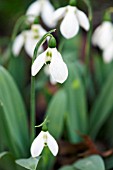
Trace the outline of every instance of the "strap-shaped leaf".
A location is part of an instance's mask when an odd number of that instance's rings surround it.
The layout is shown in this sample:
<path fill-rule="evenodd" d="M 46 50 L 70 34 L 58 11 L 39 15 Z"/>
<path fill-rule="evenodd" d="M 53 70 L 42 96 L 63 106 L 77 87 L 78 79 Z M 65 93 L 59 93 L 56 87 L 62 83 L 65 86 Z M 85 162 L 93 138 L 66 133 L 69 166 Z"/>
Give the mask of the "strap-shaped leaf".
<path fill-rule="evenodd" d="M 104 162 L 103 161 L 101 157 L 97 155 L 93 155 L 93 156 L 88 157 L 80 160 L 76 162 L 73 166 L 78 169 L 81 170 L 105 170 Z"/>
<path fill-rule="evenodd" d="M 31 157 L 27 159 L 20 159 L 16 160 L 16 163 L 21 166 L 27 169 L 32 170 L 36 170 L 38 163 L 40 159 L 40 157 L 36 158 L 33 158 Z"/>
<path fill-rule="evenodd" d="M 0 65 L 0 114 L 2 126 L 5 128 L 0 129 L 0 133 L 5 135 L 6 144 L 7 146 L 10 150 L 12 152 L 18 157 L 23 155 L 23 156 L 27 155 L 29 143 L 28 132 L 28 127 L 27 122 L 26 113 L 23 101 L 14 81 L 10 74 L 2 67 Z"/>

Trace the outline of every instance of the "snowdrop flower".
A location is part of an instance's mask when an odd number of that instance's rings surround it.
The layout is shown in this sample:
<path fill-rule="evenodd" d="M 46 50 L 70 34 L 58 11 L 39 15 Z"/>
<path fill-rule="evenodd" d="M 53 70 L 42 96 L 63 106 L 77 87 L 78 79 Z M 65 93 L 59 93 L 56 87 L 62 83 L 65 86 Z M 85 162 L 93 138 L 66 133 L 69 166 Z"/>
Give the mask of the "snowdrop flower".
<path fill-rule="evenodd" d="M 68 39 L 73 37 L 78 33 L 79 29 L 79 25 L 85 29 L 87 32 L 89 29 L 89 21 L 85 13 L 78 9 L 74 6 L 69 5 L 65 7 L 62 7 L 56 10 L 53 15 L 53 21 L 55 21 L 55 22 L 62 19 L 63 17 L 63 19 L 60 26 L 60 30 L 63 36 Z"/>
<path fill-rule="evenodd" d="M 68 70 L 66 65 L 63 60 L 61 55 L 57 50 L 56 48 L 52 48 L 48 47 L 45 52 L 42 53 L 37 57 L 32 66 L 31 73 L 32 71 L 32 76 L 35 76 L 37 74 L 44 64 L 47 64 L 49 68 L 49 71 L 50 75 L 54 81 L 61 83 L 62 83 L 67 79 L 68 75 Z"/>
<path fill-rule="evenodd" d="M 97 27 L 93 34 L 92 39 L 92 44 L 99 47 L 100 49 L 104 50 L 107 46 L 113 39 L 113 27 L 112 23 L 108 21 L 104 21 L 101 25 Z"/>
<path fill-rule="evenodd" d="M 48 1 L 50 0 L 38 0 L 36 1 L 30 5 L 26 13 L 28 15 L 32 15 L 28 17 L 29 22 L 33 22 L 35 18 L 35 17 L 40 16 L 42 17 L 42 19 L 47 26 L 51 28 L 55 26 L 57 24 L 54 22 L 52 22 L 52 14 L 54 10 L 54 8 L 50 2 Z"/>
<path fill-rule="evenodd" d="M 15 56 L 18 56 L 23 46 L 25 47 L 25 50 L 27 54 L 31 57 L 33 57 L 34 50 L 37 43 L 42 37 L 46 32 L 41 26 L 42 25 L 37 25 L 39 24 L 35 25 L 35 23 L 33 26 L 32 24 L 31 30 L 28 30 L 24 31 L 18 35 L 15 39 L 12 47 L 12 51 Z M 43 51 L 43 47 L 41 46 L 39 50 L 39 52 L 42 52 Z"/>
<path fill-rule="evenodd" d="M 39 135 L 35 138 L 31 146 L 31 153 L 32 157 L 38 157 L 41 153 L 44 147 L 44 146 L 48 146 L 48 147 L 53 155 L 56 156 L 58 152 L 58 145 L 56 141 L 51 135 L 48 131 L 41 131 Z"/>
<path fill-rule="evenodd" d="M 104 21 L 101 25 L 97 27 L 93 34 L 92 39 L 92 44 L 99 47 L 102 51 L 103 49 L 103 60 L 107 63 L 108 63 L 113 60 L 113 27 L 112 23 L 108 21 Z"/>

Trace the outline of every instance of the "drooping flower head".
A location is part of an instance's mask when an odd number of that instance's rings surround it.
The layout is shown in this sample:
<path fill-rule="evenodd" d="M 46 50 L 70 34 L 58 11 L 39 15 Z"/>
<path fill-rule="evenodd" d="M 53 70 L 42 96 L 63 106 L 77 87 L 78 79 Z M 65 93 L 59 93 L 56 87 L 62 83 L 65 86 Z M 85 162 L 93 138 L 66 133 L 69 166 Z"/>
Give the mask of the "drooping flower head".
<path fill-rule="evenodd" d="M 92 43 L 94 46 L 98 46 L 102 51 L 103 49 L 103 58 L 106 63 L 109 63 L 113 58 L 113 25 L 112 23 L 108 21 L 104 21 L 101 25 L 97 27 L 93 34 L 92 39 Z"/>
<path fill-rule="evenodd" d="M 48 146 L 48 147 L 53 155 L 56 156 L 58 152 L 58 145 L 56 141 L 51 134 L 47 131 L 41 131 L 39 134 L 34 140 L 31 146 L 31 153 L 32 157 L 38 157 L 41 153 L 44 147 L 47 146 Z"/>
<path fill-rule="evenodd" d="M 15 56 L 18 56 L 23 46 L 25 47 L 25 50 L 28 55 L 32 58 L 33 57 L 33 53 L 36 45 L 37 43 L 42 37 L 46 32 L 47 31 L 43 29 L 41 25 L 37 24 L 33 24 L 35 25 L 32 25 L 30 30 L 23 31 L 23 32 L 18 35 L 15 39 L 12 47 L 12 51 Z M 39 52 L 42 52 L 43 51 L 43 47 L 41 46 L 39 50 Z"/>
<path fill-rule="evenodd" d="M 37 57 L 32 66 L 32 76 L 35 76 L 37 74 L 44 64 L 47 64 L 48 66 L 49 72 L 53 80 L 57 82 L 62 83 L 67 79 L 68 75 L 68 70 L 66 65 L 63 60 L 61 55 L 57 50 L 56 48 L 52 48 L 48 47 L 45 52 L 44 52 Z"/>
<path fill-rule="evenodd" d="M 69 5 L 65 7 L 62 7 L 56 10 L 53 15 L 53 21 L 56 22 L 57 22 L 62 19 L 60 26 L 60 30 L 62 35 L 66 38 L 68 39 L 73 37 L 78 33 L 79 29 L 79 25 L 85 29 L 87 32 L 89 29 L 89 21 L 85 13 L 80 10 L 77 7 Z"/>
<path fill-rule="evenodd" d="M 35 2 L 30 5 L 26 13 L 28 15 L 29 15 L 28 21 L 29 20 L 31 22 L 33 22 L 35 18 L 35 17 L 40 16 L 41 16 L 41 17 L 43 21 L 47 26 L 51 28 L 55 26 L 57 24 L 54 22 L 52 22 L 52 16 L 54 9 L 54 8 L 50 2 L 48 1 L 50 0 L 36 0 Z"/>
<path fill-rule="evenodd" d="M 40 70 L 43 66 L 44 64 L 48 65 L 48 70 L 49 68 L 48 72 L 52 80 L 55 82 L 63 83 L 67 78 L 68 76 L 68 70 L 67 66 L 63 60 L 61 54 L 57 51 L 56 44 L 56 40 L 53 36 L 49 34 L 50 38 L 48 43 L 48 47 L 44 52 L 37 56 L 32 65 L 31 72 L 32 76 L 35 76 Z"/>

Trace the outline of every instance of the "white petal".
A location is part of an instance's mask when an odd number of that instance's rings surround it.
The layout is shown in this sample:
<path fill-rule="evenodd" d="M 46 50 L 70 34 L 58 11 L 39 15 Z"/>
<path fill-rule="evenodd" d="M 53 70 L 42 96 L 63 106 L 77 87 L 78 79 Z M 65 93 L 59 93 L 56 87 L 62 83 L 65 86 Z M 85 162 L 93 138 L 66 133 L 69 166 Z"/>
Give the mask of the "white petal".
<path fill-rule="evenodd" d="M 92 35 L 92 40 L 93 44 L 98 46 L 99 48 L 104 50 L 104 48 L 105 50 L 108 45 L 109 47 L 109 42 L 110 44 L 113 38 L 113 27 L 111 23 L 107 21 L 106 21 L 104 22 L 99 26 L 98 26 L 94 32 L 93 37 Z"/>
<path fill-rule="evenodd" d="M 67 7 L 60 7 L 62 8 L 58 8 L 53 14 L 53 20 L 56 21 L 57 21 L 63 18 L 65 14 L 66 10 Z"/>
<path fill-rule="evenodd" d="M 50 73 L 53 79 L 57 82 L 62 83 L 67 79 L 68 75 L 68 71 L 67 67 L 62 58 L 60 53 L 56 50 L 56 48 L 55 48 L 53 49 L 52 50 L 52 59 L 50 65 L 49 64 Z"/>
<path fill-rule="evenodd" d="M 76 16 L 72 10 L 72 12 L 71 11 L 67 12 L 67 13 L 61 24 L 60 29 L 61 32 L 64 37 L 68 39 L 73 37 L 78 33 L 79 27 L 79 26 Z"/>
<path fill-rule="evenodd" d="M 31 146 L 31 153 L 32 157 L 36 157 L 40 155 L 44 147 L 43 133 L 43 131 L 41 131 L 39 135 L 35 138 Z"/>
<path fill-rule="evenodd" d="M 106 64 L 107 63 L 108 63 L 112 61 L 113 59 L 113 41 L 103 52 L 103 58 Z"/>
<path fill-rule="evenodd" d="M 89 26 L 90 27 L 88 18 L 85 13 L 80 10 L 76 9 L 76 15 L 78 19 L 80 26 L 83 27 L 87 32 L 89 30 Z"/>
<path fill-rule="evenodd" d="M 31 4 L 27 10 L 26 15 L 29 15 L 28 20 L 29 22 L 33 22 L 35 17 L 40 15 L 41 7 L 40 1 L 35 1 L 35 2 Z M 31 15 L 31 16 L 30 17 L 30 15 Z"/>
<path fill-rule="evenodd" d="M 100 36 L 101 28 L 101 26 L 98 26 L 95 30 L 92 36 L 92 43 L 94 46 L 98 45 L 98 41 Z"/>
<path fill-rule="evenodd" d="M 15 56 L 18 56 L 24 44 L 24 37 L 22 33 L 18 35 L 15 39 L 12 47 L 12 51 Z"/>
<path fill-rule="evenodd" d="M 35 76 L 39 71 L 41 69 L 45 62 L 46 51 L 44 52 L 38 56 L 37 57 L 32 66 L 31 71 L 32 76 Z"/>
<path fill-rule="evenodd" d="M 50 82 L 53 86 L 54 85 L 57 83 L 54 78 L 50 75 Z"/>
<path fill-rule="evenodd" d="M 55 139 L 51 136 L 49 132 L 47 132 L 47 144 L 50 150 L 54 156 L 56 156 L 58 152 L 58 145 Z"/>
<path fill-rule="evenodd" d="M 44 0 L 41 14 L 43 20 L 46 25 L 51 28 L 51 27 L 55 27 L 56 23 L 57 22 L 53 22 L 52 17 L 53 17 L 54 7 L 52 5 L 48 0 Z"/>
<path fill-rule="evenodd" d="M 31 31 L 27 31 L 26 34 L 25 48 L 26 51 L 28 55 L 32 58 L 34 53 L 34 48 L 35 50 L 36 44 L 37 44 L 39 40 L 42 36 L 40 38 L 40 34 L 39 37 L 36 37 L 33 32 L 34 31 L 29 30 Z M 38 52 L 39 52 L 39 53 L 43 51 L 43 47 L 41 45 Z"/>

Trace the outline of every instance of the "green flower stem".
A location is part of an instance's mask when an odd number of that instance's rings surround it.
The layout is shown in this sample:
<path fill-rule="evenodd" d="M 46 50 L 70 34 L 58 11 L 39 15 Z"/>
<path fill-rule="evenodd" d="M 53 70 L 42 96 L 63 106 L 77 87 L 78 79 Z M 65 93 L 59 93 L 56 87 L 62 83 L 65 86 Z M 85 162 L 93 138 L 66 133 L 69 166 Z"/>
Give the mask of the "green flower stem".
<path fill-rule="evenodd" d="M 30 130 L 31 134 L 31 143 L 35 136 L 35 77 L 31 75 L 31 107 L 30 118 L 30 122 L 31 132 Z M 32 65 L 35 59 L 36 59 L 39 47 L 45 42 L 47 37 L 50 36 L 48 37 L 53 37 L 51 33 L 56 31 L 55 30 L 54 28 L 53 30 L 52 30 L 47 33 L 40 39 L 36 45 L 33 56 L 32 61 Z"/>
<path fill-rule="evenodd" d="M 91 48 L 91 44 L 92 30 L 92 22 L 93 14 L 92 10 L 91 1 L 89 0 L 83 0 L 86 4 L 88 7 L 89 19 L 90 27 L 87 37 L 86 51 L 86 57 L 85 60 L 86 58 L 85 62 L 88 69 L 90 62 Z"/>

